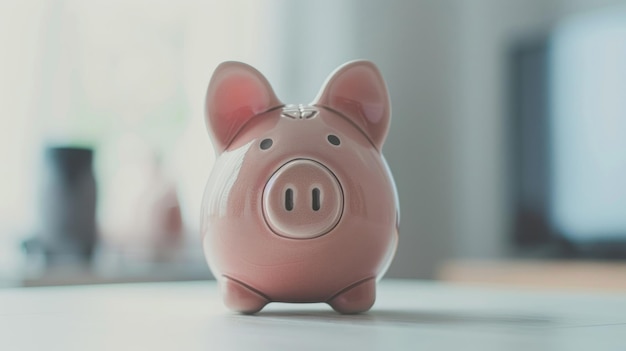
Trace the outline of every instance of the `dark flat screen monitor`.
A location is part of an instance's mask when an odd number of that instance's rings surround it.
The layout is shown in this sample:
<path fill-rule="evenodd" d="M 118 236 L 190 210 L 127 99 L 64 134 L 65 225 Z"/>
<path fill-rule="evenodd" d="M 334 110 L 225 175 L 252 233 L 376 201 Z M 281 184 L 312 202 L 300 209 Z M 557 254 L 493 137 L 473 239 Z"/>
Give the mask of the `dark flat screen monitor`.
<path fill-rule="evenodd" d="M 554 255 L 609 258 L 626 258 L 626 9 L 616 11 L 612 9 L 573 17 L 559 24 L 548 35 L 516 43 L 509 55 L 510 79 L 510 154 L 511 196 L 514 213 L 514 240 L 518 247 L 527 248 L 552 245 Z"/>

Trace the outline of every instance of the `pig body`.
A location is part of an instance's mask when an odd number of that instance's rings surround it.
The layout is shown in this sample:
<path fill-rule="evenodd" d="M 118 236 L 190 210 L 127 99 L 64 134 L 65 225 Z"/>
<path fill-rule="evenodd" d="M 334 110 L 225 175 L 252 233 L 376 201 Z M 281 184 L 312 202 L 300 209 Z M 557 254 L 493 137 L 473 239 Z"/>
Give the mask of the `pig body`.
<path fill-rule="evenodd" d="M 231 309 L 246 313 L 257 312 L 270 302 L 325 302 L 341 313 L 355 313 L 368 310 L 374 304 L 376 283 L 389 266 L 397 246 L 399 217 L 395 184 L 380 150 L 388 129 L 390 108 L 386 88 L 375 66 L 365 61 L 356 61 L 343 66 L 332 75 L 312 105 L 283 105 L 276 97 L 264 77 L 251 67 L 241 63 L 227 62 L 218 67 L 211 81 L 207 95 L 207 123 L 219 156 L 208 181 L 203 201 L 201 230 L 206 258 L 221 287 L 225 303 Z"/>

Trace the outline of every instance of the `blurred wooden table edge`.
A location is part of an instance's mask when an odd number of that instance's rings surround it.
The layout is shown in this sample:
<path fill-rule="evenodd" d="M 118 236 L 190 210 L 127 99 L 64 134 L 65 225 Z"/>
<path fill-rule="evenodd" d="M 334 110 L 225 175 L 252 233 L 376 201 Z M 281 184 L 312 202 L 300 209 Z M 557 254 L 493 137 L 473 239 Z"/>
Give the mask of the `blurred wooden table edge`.
<path fill-rule="evenodd" d="M 619 292 L 626 292 L 626 262 L 559 260 L 451 260 L 442 265 L 437 276 L 442 281 L 457 283 L 491 285 L 502 285 L 542 289 Z"/>

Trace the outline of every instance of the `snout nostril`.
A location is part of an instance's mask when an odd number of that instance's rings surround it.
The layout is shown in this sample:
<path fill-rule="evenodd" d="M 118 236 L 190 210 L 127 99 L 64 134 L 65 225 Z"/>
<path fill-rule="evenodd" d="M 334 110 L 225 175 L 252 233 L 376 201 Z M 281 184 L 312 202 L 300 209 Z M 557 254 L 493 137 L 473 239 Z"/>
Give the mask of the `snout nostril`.
<path fill-rule="evenodd" d="M 285 193 L 285 209 L 288 211 L 292 211 L 294 206 L 293 195 L 293 190 L 290 188 L 288 188 Z"/>
<path fill-rule="evenodd" d="M 320 202 L 320 191 L 318 188 L 314 188 L 312 191 L 312 208 L 314 211 L 318 211 L 320 208 L 321 207 Z"/>
<path fill-rule="evenodd" d="M 292 239 L 312 239 L 329 233 L 337 226 L 344 212 L 344 193 L 338 179 L 332 171 L 322 164 L 316 161 L 305 159 L 294 159 L 281 166 L 267 181 L 263 190 L 260 209 L 268 227 L 273 233 L 281 237 Z"/>

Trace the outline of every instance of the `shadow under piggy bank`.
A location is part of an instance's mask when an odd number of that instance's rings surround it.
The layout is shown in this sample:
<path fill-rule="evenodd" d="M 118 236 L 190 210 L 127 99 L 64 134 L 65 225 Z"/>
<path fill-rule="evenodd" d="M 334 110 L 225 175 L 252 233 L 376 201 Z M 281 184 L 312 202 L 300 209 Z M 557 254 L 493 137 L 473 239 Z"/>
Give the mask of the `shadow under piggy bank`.
<path fill-rule="evenodd" d="M 366 313 L 350 315 L 339 315 L 330 310 L 270 310 L 259 313 L 254 318 L 273 320 L 294 320 L 316 322 L 368 325 L 416 325 L 465 326 L 519 328 L 542 328 L 556 326 L 556 322 L 547 316 L 531 315 L 524 315 L 517 313 L 503 313 L 484 312 L 476 310 L 472 311 L 446 311 L 424 310 L 379 309 L 375 309 Z"/>

